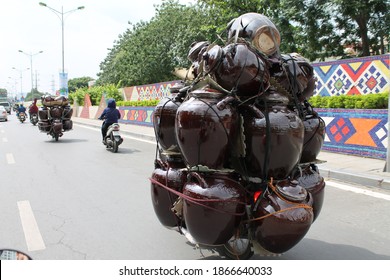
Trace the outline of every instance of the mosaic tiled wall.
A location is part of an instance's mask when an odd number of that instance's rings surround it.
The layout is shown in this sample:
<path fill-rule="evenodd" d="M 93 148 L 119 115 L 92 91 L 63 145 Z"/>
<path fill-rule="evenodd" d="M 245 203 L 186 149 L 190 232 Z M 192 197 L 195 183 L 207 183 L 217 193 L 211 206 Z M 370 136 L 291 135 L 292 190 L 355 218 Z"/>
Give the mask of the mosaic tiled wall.
<path fill-rule="evenodd" d="M 341 153 L 368 157 L 382 159 L 386 159 L 388 140 L 388 134 L 389 126 L 387 110 L 358 110 L 336 109 L 315 109 L 324 120 L 326 124 L 326 135 L 323 150 Z"/>
<path fill-rule="evenodd" d="M 346 95 L 360 94 L 361 95 L 373 93 L 390 92 L 390 55 L 382 55 L 380 56 L 375 56 L 351 59 L 347 59 L 320 63 L 312 63 L 317 80 L 316 94 L 323 96 Z"/>
<path fill-rule="evenodd" d="M 123 88 L 122 91 L 126 100 L 130 101 L 149 100 L 161 99 L 171 94 L 170 93 L 169 89 L 178 81 L 170 81 L 168 82 L 157 83 L 153 84 L 136 86 Z"/>
<path fill-rule="evenodd" d="M 121 114 L 121 118 L 120 123 L 132 124 L 139 125 L 149 126 L 153 126 L 152 117 L 155 107 L 120 107 L 118 108 Z"/>

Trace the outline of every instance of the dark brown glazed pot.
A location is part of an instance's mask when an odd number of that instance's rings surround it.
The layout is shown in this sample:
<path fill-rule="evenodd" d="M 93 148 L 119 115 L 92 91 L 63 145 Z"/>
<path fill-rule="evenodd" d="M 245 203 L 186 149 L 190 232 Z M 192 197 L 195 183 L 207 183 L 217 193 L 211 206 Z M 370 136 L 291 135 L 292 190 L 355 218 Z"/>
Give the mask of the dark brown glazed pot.
<path fill-rule="evenodd" d="M 262 219 L 256 220 L 253 224 L 255 232 L 255 240 L 266 250 L 273 253 L 282 253 L 287 251 L 293 247 L 303 238 L 310 228 L 313 221 L 313 212 L 311 206 L 313 202 L 310 194 L 302 187 L 285 179 L 276 186 L 276 192 L 270 190 L 265 192 L 263 197 L 260 202 L 257 210 L 254 214 L 255 218 L 265 217 Z"/>
<path fill-rule="evenodd" d="M 39 119 L 43 121 L 49 120 L 48 119 L 48 108 L 46 107 L 40 107 L 38 113 Z"/>
<path fill-rule="evenodd" d="M 225 96 L 219 92 L 208 88 L 203 88 L 189 93 L 191 97 L 182 103 L 178 109 L 176 115 L 175 130 L 177 142 L 186 163 L 189 167 L 201 165 L 206 166 L 212 169 L 220 169 L 227 168 L 229 164 L 230 155 L 232 148 L 232 140 L 237 138 L 238 128 L 238 114 L 235 108 L 228 104 L 220 109 L 217 106 L 218 102 Z"/>
<path fill-rule="evenodd" d="M 152 174 L 151 193 L 152 202 L 155 213 L 161 224 L 167 227 L 173 227 L 179 225 L 180 221 L 171 209 L 178 196 L 169 190 L 170 189 L 181 192 L 186 181 L 187 175 L 184 163 L 177 158 L 165 163 L 159 160 L 155 160 L 155 169 Z M 161 186 L 159 184 L 165 185 L 168 189 Z M 152 180 L 158 181 L 158 184 Z"/>
<path fill-rule="evenodd" d="M 203 56 L 203 54 L 207 49 L 210 43 L 206 41 L 202 41 L 200 42 L 195 42 L 192 44 L 187 57 L 192 63 L 192 73 L 196 78 L 200 73 L 200 67 L 202 62 Z"/>
<path fill-rule="evenodd" d="M 267 55 L 271 55 L 279 50 L 280 42 L 280 34 L 273 22 L 267 17 L 261 14 L 255 13 L 246 13 L 231 21 L 228 25 L 228 38 L 229 42 L 235 42 L 236 38 L 240 37 L 246 39 L 254 45 L 256 49 L 263 53 Z"/>
<path fill-rule="evenodd" d="M 63 127 L 64 131 L 67 131 L 72 129 L 73 127 L 73 121 L 69 119 L 65 120 L 63 120 Z"/>
<path fill-rule="evenodd" d="M 186 224 L 188 230 L 194 239 L 200 244 L 215 245 L 225 244 L 233 235 L 240 222 L 242 217 L 245 213 L 245 193 L 243 188 L 239 182 L 237 174 L 207 173 L 198 173 L 194 172 L 189 174 L 189 179 L 183 189 L 183 194 L 189 197 L 184 199 L 183 214 Z"/>
<path fill-rule="evenodd" d="M 322 208 L 325 192 L 325 188 L 326 184 L 324 178 L 320 174 L 318 169 L 316 165 L 313 164 L 306 166 L 306 167 L 295 174 L 294 178 L 298 183 L 298 184 L 306 189 L 312 195 L 313 199 L 313 214 L 314 212 L 313 222 L 317 218 Z"/>
<path fill-rule="evenodd" d="M 245 163 L 247 171 L 250 176 L 263 178 L 265 176 L 278 180 L 286 178 L 298 163 L 302 152 L 304 129 L 301 119 L 292 111 L 282 104 L 269 104 L 268 108 L 259 109 L 254 106 L 247 106 L 241 113 L 244 119 L 244 130 L 246 149 Z M 269 126 L 267 123 L 267 114 L 269 119 Z"/>
<path fill-rule="evenodd" d="M 271 71 L 271 76 L 287 91 L 291 94 L 296 96 L 300 102 L 310 97 L 314 94 L 316 80 L 313 68 L 307 60 L 303 57 L 296 53 L 289 54 L 285 54 L 281 55 L 281 58 L 271 60 L 283 66 L 283 67 L 279 69 L 281 71 Z"/>
<path fill-rule="evenodd" d="M 40 120 L 38 123 L 38 127 L 41 132 L 49 132 L 51 128 L 51 125 L 47 119 L 45 120 Z"/>
<path fill-rule="evenodd" d="M 50 107 L 49 112 L 50 117 L 55 118 L 62 118 L 63 110 L 63 108 L 55 106 L 56 107 Z"/>
<path fill-rule="evenodd" d="M 67 119 L 70 119 L 72 116 L 73 112 L 73 108 L 72 108 L 69 106 L 65 106 L 64 108 L 63 117 Z"/>
<path fill-rule="evenodd" d="M 215 69 L 214 73 L 216 80 L 221 86 L 229 91 L 236 88 L 238 96 L 253 96 L 262 94 L 269 86 L 269 75 L 264 58 L 246 43 L 236 43 L 228 45 L 222 49 L 223 53 L 221 61 Z M 215 60 L 207 62 L 207 52 L 205 55 L 205 64 L 210 65 L 214 65 L 216 64 Z"/>
<path fill-rule="evenodd" d="M 164 98 L 157 105 L 153 114 L 153 124 L 156 138 L 158 142 L 162 149 L 167 150 L 178 151 L 177 143 L 175 133 L 175 123 L 176 113 L 181 103 L 173 98 Z"/>
<path fill-rule="evenodd" d="M 303 121 L 304 129 L 304 140 L 301 158 L 299 163 L 307 163 L 314 162 L 317 158 L 317 157 L 320 152 L 323 145 L 326 131 L 326 127 L 325 123 L 322 118 L 315 114 L 313 115 L 307 115 Z"/>

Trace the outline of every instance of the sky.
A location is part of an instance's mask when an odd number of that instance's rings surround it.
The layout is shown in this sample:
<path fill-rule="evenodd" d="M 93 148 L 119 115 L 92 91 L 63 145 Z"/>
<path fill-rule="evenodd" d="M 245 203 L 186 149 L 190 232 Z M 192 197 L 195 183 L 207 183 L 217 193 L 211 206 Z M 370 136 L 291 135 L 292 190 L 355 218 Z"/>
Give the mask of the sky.
<path fill-rule="evenodd" d="M 143 0 L 139 1 L 127 0 L 1 0 L 0 17 L 0 88 L 6 88 L 9 93 L 19 95 L 30 91 L 32 84 L 36 85 L 39 91 L 54 94 L 59 87 L 59 74 L 62 69 L 62 42 L 61 13 L 56 13 L 46 7 L 41 6 L 38 2 L 43 2 L 49 7 L 64 13 L 64 68 L 68 75 L 68 79 L 88 76 L 96 79 L 100 69 L 99 65 L 105 58 L 119 35 L 124 33 L 130 26 L 127 22 L 136 23 L 142 20 L 148 21 L 156 14 L 154 5 L 162 4 L 161 0 Z M 179 2 L 185 4 L 195 2 L 190 0 L 180 0 Z M 84 9 L 66 13 L 84 5 Z"/>

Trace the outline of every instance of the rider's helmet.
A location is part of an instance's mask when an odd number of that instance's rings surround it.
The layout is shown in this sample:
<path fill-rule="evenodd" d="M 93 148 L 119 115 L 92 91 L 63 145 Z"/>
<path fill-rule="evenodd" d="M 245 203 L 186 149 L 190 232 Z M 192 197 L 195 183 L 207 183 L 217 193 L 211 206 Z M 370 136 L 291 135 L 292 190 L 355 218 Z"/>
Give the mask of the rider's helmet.
<path fill-rule="evenodd" d="M 110 108 L 116 108 L 116 103 L 115 99 L 111 98 L 109 100 L 108 98 L 107 107 Z"/>

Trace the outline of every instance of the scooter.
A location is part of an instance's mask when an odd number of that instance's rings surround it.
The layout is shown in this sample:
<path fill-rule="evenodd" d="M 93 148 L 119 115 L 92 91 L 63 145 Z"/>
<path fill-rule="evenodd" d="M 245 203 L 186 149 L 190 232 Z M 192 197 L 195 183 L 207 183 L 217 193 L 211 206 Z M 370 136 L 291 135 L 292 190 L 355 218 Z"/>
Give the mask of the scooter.
<path fill-rule="evenodd" d="M 30 118 L 30 122 L 35 126 L 38 122 L 38 114 L 34 113 L 32 114 L 31 114 Z"/>
<path fill-rule="evenodd" d="M 26 119 L 26 114 L 24 112 L 20 112 L 18 116 L 20 122 L 23 123 Z"/>
<path fill-rule="evenodd" d="M 104 140 L 104 144 L 105 144 L 107 149 L 111 149 L 113 151 L 112 152 L 116 153 L 118 150 L 119 145 L 123 142 L 123 138 L 121 136 L 119 132 L 120 130 L 120 125 L 117 123 L 113 123 L 115 124 L 110 125 L 107 131 L 107 134 Z"/>

